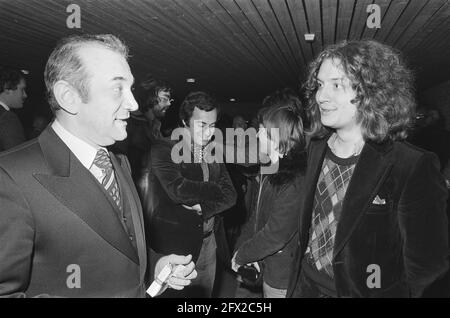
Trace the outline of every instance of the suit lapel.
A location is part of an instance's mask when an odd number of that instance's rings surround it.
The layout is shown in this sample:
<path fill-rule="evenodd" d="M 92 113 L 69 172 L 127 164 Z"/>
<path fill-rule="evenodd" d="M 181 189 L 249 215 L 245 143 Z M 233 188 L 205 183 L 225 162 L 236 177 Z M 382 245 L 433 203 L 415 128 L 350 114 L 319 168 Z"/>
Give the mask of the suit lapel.
<path fill-rule="evenodd" d="M 143 281 L 145 275 L 147 258 L 146 253 L 146 249 L 144 229 L 143 215 L 139 197 L 130 174 L 126 172 L 131 170 L 123 159 L 117 158 L 114 154 L 110 153 L 110 155 L 118 180 L 120 180 L 121 188 L 120 188 L 123 200 L 127 200 L 128 204 L 123 206 L 130 206 L 136 240 L 136 243 L 138 252 L 140 268 L 140 273 L 141 281 Z"/>
<path fill-rule="evenodd" d="M 350 237 L 364 213 L 379 190 L 379 188 L 392 167 L 392 163 L 383 155 L 391 149 L 391 143 L 377 145 L 367 142 L 363 148 L 349 184 L 346 192 L 342 207 L 341 217 L 337 227 L 333 255 L 333 259 L 340 252 Z"/>
<path fill-rule="evenodd" d="M 133 261 L 138 265 L 138 258 L 135 250 L 129 240 L 111 204 L 103 192 L 94 176 L 83 166 L 64 143 L 59 138 L 50 127 L 43 132 L 39 138 L 40 145 L 49 168 L 50 174 L 34 174 L 35 179 L 72 212 L 81 219 L 99 235 L 106 241 Z"/>
<path fill-rule="evenodd" d="M 297 283 L 300 272 L 302 259 L 306 250 L 309 238 L 309 232 L 311 225 L 312 212 L 315 192 L 317 182 L 321 169 L 324 157 L 326 152 L 328 136 L 320 140 L 315 140 L 310 142 L 308 150 L 308 159 L 307 172 L 304 180 L 302 183 L 302 194 L 305 199 L 300 209 L 299 226 L 299 241 L 300 247 L 296 252 L 294 271 L 291 277 L 291 282 L 288 289 L 290 297 L 291 296 Z"/>

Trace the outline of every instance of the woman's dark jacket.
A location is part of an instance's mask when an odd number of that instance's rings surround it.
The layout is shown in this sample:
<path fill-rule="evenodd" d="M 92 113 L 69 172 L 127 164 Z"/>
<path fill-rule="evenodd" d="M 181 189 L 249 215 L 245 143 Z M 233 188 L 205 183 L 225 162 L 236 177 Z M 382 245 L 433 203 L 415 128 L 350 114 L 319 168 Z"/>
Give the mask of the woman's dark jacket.
<path fill-rule="evenodd" d="M 301 201 L 301 184 L 306 162 L 306 152 L 294 148 L 289 155 L 279 161 L 278 173 L 269 175 L 259 175 L 260 183 L 257 189 L 256 197 L 253 201 L 252 213 L 242 232 L 238 245 L 239 246 L 236 258 L 237 264 L 242 265 L 260 260 L 263 264 L 263 280 L 272 287 L 282 289 L 287 289 L 289 276 L 292 267 L 295 249 L 297 245 L 297 232 L 299 212 L 299 208 Z"/>

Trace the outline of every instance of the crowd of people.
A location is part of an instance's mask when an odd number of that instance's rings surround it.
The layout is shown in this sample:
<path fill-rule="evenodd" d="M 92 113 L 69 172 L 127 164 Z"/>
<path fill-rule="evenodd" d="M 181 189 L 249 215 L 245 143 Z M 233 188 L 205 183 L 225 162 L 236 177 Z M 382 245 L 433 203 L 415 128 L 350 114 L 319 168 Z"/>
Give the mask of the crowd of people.
<path fill-rule="evenodd" d="M 165 115 L 174 102 L 171 85 L 150 75 L 136 82 L 128 64 L 128 47 L 114 35 L 75 35 L 61 40 L 48 58 L 44 75 L 53 120 L 26 142 L 24 130 L 13 109 L 22 107 L 26 95 L 26 79 L 20 71 L 3 67 L 0 77 L 0 242 L 0 295 L 18 297 L 145 297 L 147 289 L 155 279 L 162 287 L 158 297 L 213 297 L 218 268 L 228 268 L 244 286 L 261 289 L 264 298 L 309 297 L 423 297 L 429 295 L 450 297 L 449 266 L 448 177 L 448 156 L 411 145 L 419 134 L 410 134 L 418 124 L 413 76 L 399 52 L 387 45 L 373 41 L 344 41 L 326 48 L 309 64 L 309 72 L 299 91 L 286 88 L 267 94 L 258 113 L 250 121 L 237 114 L 229 124 L 236 131 L 245 132 L 248 139 L 242 143 L 219 138 L 218 133 L 230 128 L 223 124 L 220 101 L 206 91 L 191 91 L 178 106 L 179 126 L 163 130 Z M 168 264 L 172 268 L 166 281 L 160 281 L 160 274 Z M 235 151 L 244 153 L 244 160 L 236 160 Z"/>

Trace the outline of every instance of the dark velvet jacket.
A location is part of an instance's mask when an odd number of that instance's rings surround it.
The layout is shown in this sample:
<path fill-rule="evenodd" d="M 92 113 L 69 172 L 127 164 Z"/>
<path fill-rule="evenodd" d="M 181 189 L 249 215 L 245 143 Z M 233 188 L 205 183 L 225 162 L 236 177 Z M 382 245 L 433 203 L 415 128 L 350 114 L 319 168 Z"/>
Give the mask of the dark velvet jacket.
<path fill-rule="evenodd" d="M 332 263 L 334 272 L 336 289 L 339 297 L 419 297 L 424 289 L 448 270 L 448 257 L 449 253 L 446 208 L 447 191 L 442 177 L 439 171 L 439 163 L 435 155 L 404 142 L 388 142 L 381 144 L 367 142 L 362 150 L 344 199 L 340 220 L 337 227 Z M 308 157 L 308 169 L 305 178 L 304 200 L 299 221 L 299 247 L 287 297 L 296 297 L 301 287 L 298 283 L 301 262 L 307 248 L 315 190 L 327 147 L 327 138 L 311 141 Z M 367 280 L 372 272 L 367 270 L 370 263 L 380 266 L 381 288 L 368 288 Z M 385 204 L 374 204 L 374 198 L 385 200 Z"/>
<path fill-rule="evenodd" d="M 273 288 L 287 289 L 289 276 L 292 268 L 297 242 L 299 207 L 301 203 L 301 185 L 306 163 L 306 151 L 292 151 L 291 155 L 280 160 L 278 173 L 270 175 L 260 175 L 260 184 L 252 209 L 251 217 L 244 227 L 238 243 L 239 247 L 236 257 L 236 263 L 241 265 L 257 261 L 263 262 L 263 280 Z"/>
<path fill-rule="evenodd" d="M 225 261 L 229 261 L 230 258 L 220 213 L 235 205 L 237 195 L 224 164 L 216 163 L 208 164 L 209 172 L 209 182 L 203 181 L 203 173 L 200 163 L 174 163 L 171 157 L 172 148 L 175 142 L 167 140 L 158 140 L 152 146 L 149 165 L 151 170 L 150 174 L 152 203 L 148 207 L 145 212 L 146 227 L 151 247 L 158 253 L 192 254 L 194 262 L 198 259 L 203 240 L 203 222 L 215 216 L 215 223 L 214 230 L 216 238 L 218 255 Z M 202 210 L 201 216 L 195 211 L 186 209 L 182 205 L 192 206 L 200 203 Z"/>
<path fill-rule="evenodd" d="M 31 297 L 46 295 L 64 297 L 145 297 L 145 290 L 148 285 L 144 280 L 146 270 L 153 271 L 147 265 L 147 260 L 142 211 L 137 193 L 130 175 L 130 168 L 126 157 L 110 155 L 122 197 L 123 209 L 133 236 L 131 241 L 118 215 L 118 207 L 91 173 L 87 170 L 52 129 L 48 126 L 38 138 L 0 154 L 0 296 Z M 80 288 L 73 288 L 69 286 L 72 271 L 69 266 L 78 266 L 80 275 Z M 153 264 L 158 260 L 152 257 Z"/>

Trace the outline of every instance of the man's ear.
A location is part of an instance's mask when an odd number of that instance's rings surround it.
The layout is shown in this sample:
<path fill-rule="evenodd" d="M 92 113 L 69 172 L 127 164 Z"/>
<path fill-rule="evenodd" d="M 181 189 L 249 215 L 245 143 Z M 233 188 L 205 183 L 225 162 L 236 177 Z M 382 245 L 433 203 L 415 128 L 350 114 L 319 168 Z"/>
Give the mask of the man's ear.
<path fill-rule="evenodd" d="M 60 107 L 65 111 L 70 114 L 75 115 L 79 112 L 79 106 L 82 101 L 80 96 L 76 89 L 66 81 L 60 80 L 54 84 L 53 88 L 53 92 L 56 100 Z"/>

